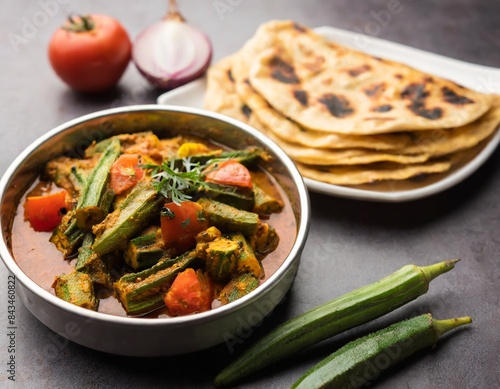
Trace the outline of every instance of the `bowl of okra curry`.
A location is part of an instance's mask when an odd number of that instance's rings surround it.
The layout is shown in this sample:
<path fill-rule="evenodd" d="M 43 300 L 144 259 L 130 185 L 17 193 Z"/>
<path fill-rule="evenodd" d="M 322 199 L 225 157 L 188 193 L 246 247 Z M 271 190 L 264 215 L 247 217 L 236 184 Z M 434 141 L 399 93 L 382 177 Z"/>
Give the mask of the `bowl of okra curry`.
<path fill-rule="evenodd" d="M 306 188 L 295 166 L 279 147 L 255 129 L 223 115 L 190 108 L 150 105 L 139 105 L 96 112 L 68 122 L 48 132 L 33 143 L 11 164 L 0 183 L 2 239 L 0 243 L 0 254 L 16 283 L 16 292 L 30 312 L 52 330 L 74 342 L 98 350 L 121 355 L 146 356 L 175 355 L 197 351 L 225 342 L 232 344 L 263 320 L 285 296 L 295 277 L 309 228 L 309 202 Z"/>

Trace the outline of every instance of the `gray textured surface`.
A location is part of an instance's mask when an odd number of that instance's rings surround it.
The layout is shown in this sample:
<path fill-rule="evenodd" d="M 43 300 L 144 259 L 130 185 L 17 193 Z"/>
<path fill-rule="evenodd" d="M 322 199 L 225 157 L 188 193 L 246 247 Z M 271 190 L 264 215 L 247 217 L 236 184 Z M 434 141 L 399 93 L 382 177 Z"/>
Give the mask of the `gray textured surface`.
<path fill-rule="evenodd" d="M 500 266 L 499 262 L 500 232 L 500 154 L 498 150 L 481 169 L 466 181 L 445 193 L 420 201 L 397 205 L 364 203 L 311 194 L 313 220 L 310 237 L 304 253 L 300 272 L 287 298 L 251 337 L 255 339 L 278 324 L 327 300 L 382 277 L 409 262 L 428 264 L 443 258 L 462 257 L 457 269 L 435 281 L 427 295 L 388 316 L 312 348 L 241 387 L 286 388 L 310 366 L 337 346 L 356 335 L 367 333 L 398 319 L 429 310 L 440 318 L 469 314 L 474 318 L 474 325 L 442 340 L 435 350 L 419 355 L 386 373 L 377 382 L 376 387 L 400 389 L 449 388 L 500 388 Z M 166 1 L 135 2 L 130 0 L 118 2 L 100 1 L 42 0 L 38 2 L 2 0 L 0 7 L 2 23 L 0 27 L 0 174 L 22 149 L 50 128 L 78 115 L 113 106 L 154 102 L 158 92 L 150 90 L 132 65 L 115 92 L 95 100 L 72 93 L 54 76 L 46 59 L 46 49 L 50 36 L 68 13 L 98 12 L 112 15 L 121 20 L 133 38 L 143 28 L 163 15 Z M 364 31 L 383 38 L 471 62 L 500 67 L 500 2 L 484 0 L 466 1 L 399 1 L 400 12 L 377 29 L 375 15 L 389 6 L 387 1 L 221 1 L 233 5 L 231 11 L 219 15 L 213 1 L 181 1 L 180 5 L 189 21 L 203 29 L 213 38 L 216 59 L 237 50 L 261 22 L 274 18 L 291 18 L 310 26 L 330 25 L 356 31 Z M 120 357 L 99 353 L 65 341 L 38 322 L 18 300 L 17 305 L 16 383 L 6 381 L 7 336 L 0 335 L 0 386 L 29 388 L 182 387 L 211 387 L 212 376 L 233 357 L 225 345 L 199 353 L 181 357 L 146 359 Z M 14 49 L 6 36 L 10 32 L 21 34 L 25 18 L 32 20 L 46 3 L 58 4 L 57 9 L 32 35 L 27 42 Z M 7 270 L 0 264 L 0 326 L 2 334 L 6 333 Z"/>

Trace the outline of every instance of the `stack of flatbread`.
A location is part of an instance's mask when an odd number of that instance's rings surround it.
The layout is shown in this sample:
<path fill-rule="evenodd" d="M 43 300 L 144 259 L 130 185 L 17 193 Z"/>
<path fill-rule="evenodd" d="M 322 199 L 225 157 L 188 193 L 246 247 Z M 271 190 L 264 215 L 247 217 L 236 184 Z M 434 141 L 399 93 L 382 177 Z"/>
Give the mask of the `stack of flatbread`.
<path fill-rule="evenodd" d="M 224 114 L 248 123 L 264 133 L 278 144 L 296 163 L 303 176 L 324 182 L 340 185 L 357 185 L 387 180 L 406 180 L 413 177 L 448 171 L 462 159 L 464 152 L 489 139 L 496 130 L 500 121 L 500 96 L 478 93 L 441 78 L 427 74 L 402 64 L 371 56 L 329 41 L 307 28 L 290 21 L 272 21 L 261 26 L 239 52 L 218 62 L 209 69 L 204 108 Z"/>

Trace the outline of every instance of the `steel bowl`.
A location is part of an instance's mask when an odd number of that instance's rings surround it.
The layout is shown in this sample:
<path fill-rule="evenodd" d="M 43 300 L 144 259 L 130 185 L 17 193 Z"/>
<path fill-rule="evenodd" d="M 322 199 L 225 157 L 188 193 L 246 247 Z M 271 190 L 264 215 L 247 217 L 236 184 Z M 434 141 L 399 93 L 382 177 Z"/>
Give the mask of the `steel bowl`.
<path fill-rule="evenodd" d="M 104 110 L 77 118 L 55 128 L 43 135 L 22 152 L 10 166 L 0 181 L 1 227 L 0 255 L 7 268 L 16 278 L 17 292 L 22 302 L 34 316 L 53 331 L 72 341 L 90 348 L 115 354 L 134 356 L 160 356 L 190 353 L 245 336 L 268 315 L 283 298 L 289 289 L 296 275 L 309 228 L 310 212 L 307 190 L 295 165 L 277 145 L 252 127 L 226 116 L 201 110 L 175 106 L 141 105 Z M 91 142 L 121 133 L 145 131 L 149 129 L 162 136 L 184 135 L 188 134 L 202 136 L 232 148 L 241 148 L 251 145 L 262 146 L 274 157 L 272 161 L 263 165 L 286 189 L 297 223 L 297 235 L 291 250 L 277 271 L 255 290 L 235 302 L 207 312 L 181 317 L 147 319 L 116 316 L 84 309 L 63 301 L 31 280 L 18 266 L 11 250 L 11 228 L 18 204 L 23 194 L 40 173 L 45 162 L 58 155 L 80 155 Z"/>

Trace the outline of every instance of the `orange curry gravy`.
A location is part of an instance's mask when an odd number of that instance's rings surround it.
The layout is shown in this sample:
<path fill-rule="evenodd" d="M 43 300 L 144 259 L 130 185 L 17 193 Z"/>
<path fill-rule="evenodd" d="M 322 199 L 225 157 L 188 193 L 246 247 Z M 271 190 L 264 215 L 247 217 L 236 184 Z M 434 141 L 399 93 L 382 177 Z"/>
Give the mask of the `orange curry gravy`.
<path fill-rule="evenodd" d="M 21 199 L 12 228 L 12 249 L 14 257 L 20 267 L 30 278 L 44 289 L 54 294 L 52 286 L 55 277 L 63 273 L 69 273 L 74 270 L 76 258 L 64 259 L 62 254 L 49 240 L 51 233 L 34 231 L 24 217 L 24 210 L 25 194 Z M 279 213 L 270 215 L 266 222 L 276 229 L 280 239 L 277 249 L 262 260 L 264 274 L 261 283 L 270 277 L 279 267 L 290 251 L 295 241 L 297 232 L 297 223 L 290 202 L 286 193 L 283 189 L 270 174 L 262 170 L 252 171 L 253 180 L 262 188 L 269 193 L 278 192 L 284 203 L 283 210 Z M 118 299 L 107 290 L 103 290 L 95 292 L 100 301 L 98 311 L 113 315 L 126 316 L 126 313 Z M 168 316 L 166 309 L 159 309 L 145 317 L 164 317 Z M 28 193 L 40 183 L 36 181 Z M 133 272 L 132 268 L 126 271 Z M 212 306 L 216 306 L 217 300 Z"/>

